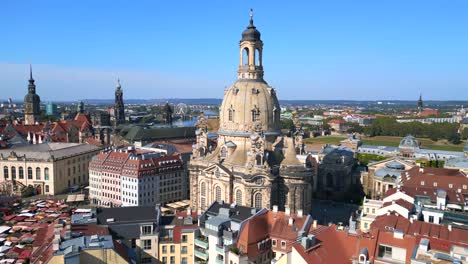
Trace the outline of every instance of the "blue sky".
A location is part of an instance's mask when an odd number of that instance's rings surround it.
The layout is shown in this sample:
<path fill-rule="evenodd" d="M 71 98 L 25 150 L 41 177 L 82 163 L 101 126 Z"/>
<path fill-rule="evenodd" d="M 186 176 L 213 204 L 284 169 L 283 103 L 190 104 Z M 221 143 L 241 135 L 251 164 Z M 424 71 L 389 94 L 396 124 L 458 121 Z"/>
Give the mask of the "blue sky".
<path fill-rule="evenodd" d="M 239 53 L 238 48 L 241 33 L 248 24 L 250 7 L 254 8 L 254 20 L 264 42 L 264 60 L 265 78 L 269 84 L 277 88 L 280 99 L 416 99 L 421 91 L 425 99 L 468 99 L 468 1 L 464 0 L 392 0 L 384 1 L 366 0 L 288 1 L 217 1 L 130 1 L 126 0 L 50 1 L 46 0 L 38 1 L 9 0 L 0 2 L 0 98 L 22 99 L 27 90 L 28 64 L 32 63 L 38 91 L 43 101 L 62 100 L 75 100 L 87 98 L 107 99 L 113 97 L 116 79 L 120 77 L 126 98 L 199 98 L 203 97 L 222 98 L 224 87 L 235 81 Z"/>

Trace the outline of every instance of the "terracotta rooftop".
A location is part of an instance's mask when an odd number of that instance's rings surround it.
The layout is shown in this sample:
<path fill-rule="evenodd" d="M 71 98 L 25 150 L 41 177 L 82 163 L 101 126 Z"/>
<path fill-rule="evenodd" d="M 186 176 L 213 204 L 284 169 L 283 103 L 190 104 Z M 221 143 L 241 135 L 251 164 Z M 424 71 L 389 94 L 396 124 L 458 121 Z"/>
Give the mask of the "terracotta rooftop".
<path fill-rule="evenodd" d="M 465 173 L 457 169 L 438 168 L 426 167 L 422 168 L 418 166 L 416 166 L 401 174 L 401 181 L 403 186 L 418 187 L 435 187 L 441 189 L 448 190 L 452 189 L 454 190 L 461 189 L 462 192 L 467 193 L 468 178 Z"/>

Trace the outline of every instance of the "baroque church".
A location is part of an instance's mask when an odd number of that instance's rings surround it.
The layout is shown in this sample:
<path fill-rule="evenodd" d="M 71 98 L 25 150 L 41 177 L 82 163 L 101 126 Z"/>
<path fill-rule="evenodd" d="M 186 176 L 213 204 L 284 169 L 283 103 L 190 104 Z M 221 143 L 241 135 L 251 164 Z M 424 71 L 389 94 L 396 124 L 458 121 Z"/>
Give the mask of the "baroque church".
<path fill-rule="evenodd" d="M 237 81 L 224 91 L 224 96 L 220 109 L 220 123 L 216 148 L 209 141 L 206 120 L 202 113 L 196 125 L 196 143 L 193 147 L 193 154 L 189 167 L 191 192 L 191 205 L 193 209 L 204 211 L 215 201 L 259 208 L 271 208 L 276 205 L 279 210 L 289 210 L 294 213 L 301 211 L 305 214 L 309 213 L 311 209 L 313 170 L 311 163 L 298 159 L 298 155 L 303 154 L 304 148 L 302 138 L 304 134 L 297 118 L 293 118 L 295 128 L 290 137 L 281 134 L 280 108 L 275 89 L 264 80 L 264 72 L 262 63 L 263 45 L 260 32 L 255 28 L 252 13 L 248 27 L 243 31 L 240 43 L 238 75 Z"/>

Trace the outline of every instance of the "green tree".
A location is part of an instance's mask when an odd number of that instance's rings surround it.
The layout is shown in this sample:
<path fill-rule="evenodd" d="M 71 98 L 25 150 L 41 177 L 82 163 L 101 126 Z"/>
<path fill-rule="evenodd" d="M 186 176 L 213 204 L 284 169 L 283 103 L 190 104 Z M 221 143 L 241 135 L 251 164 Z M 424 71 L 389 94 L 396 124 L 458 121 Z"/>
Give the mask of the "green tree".
<path fill-rule="evenodd" d="M 467 127 L 463 129 L 461 134 L 461 138 L 465 140 L 467 140 L 468 138 L 468 127 Z"/>

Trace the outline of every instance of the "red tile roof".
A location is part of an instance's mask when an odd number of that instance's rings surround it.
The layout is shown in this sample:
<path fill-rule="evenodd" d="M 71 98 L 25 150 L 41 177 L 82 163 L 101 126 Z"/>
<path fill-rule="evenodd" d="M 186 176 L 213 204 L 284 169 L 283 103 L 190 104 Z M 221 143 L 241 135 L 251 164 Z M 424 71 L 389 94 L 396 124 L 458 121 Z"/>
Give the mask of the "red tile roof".
<path fill-rule="evenodd" d="M 425 186 L 424 187 L 418 186 L 401 186 L 400 191 L 414 198 L 417 196 L 424 196 L 428 197 L 431 201 L 435 202 L 437 197 L 437 190 L 442 188 Z M 462 204 L 464 203 L 464 198 L 465 192 L 458 192 L 458 189 L 443 189 L 446 191 L 447 197 L 449 203 Z M 391 196 L 397 192 L 397 188 L 392 188 L 387 191 L 384 198 Z"/>
<path fill-rule="evenodd" d="M 250 258 L 251 257 L 255 257 L 269 250 L 266 246 L 264 249 L 259 249 L 257 243 L 262 241 L 268 239 L 269 235 L 270 227 L 268 213 L 266 212 L 249 219 L 241 228 L 237 244 L 237 247 Z"/>
<path fill-rule="evenodd" d="M 315 244 L 306 250 L 299 242 L 293 245 L 294 249 L 298 252 L 307 263 L 351 263 L 351 259 L 357 259 L 362 249 L 366 248 L 371 262 L 375 252 L 378 233 L 378 229 L 367 234 L 357 233 L 359 234 L 351 234 L 346 231 L 347 230 L 339 231 L 335 225 L 329 226 L 319 226 L 317 229 L 311 228 L 310 233 L 314 235 L 316 240 Z"/>
<path fill-rule="evenodd" d="M 389 206 L 390 206 L 394 203 L 410 211 L 413 209 L 414 206 L 415 205 L 403 199 L 399 199 L 391 202 L 387 202 L 383 204 L 383 208 Z"/>
<path fill-rule="evenodd" d="M 419 166 L 415 166 L 404 173 L 402 173 L 401 177 L 402 185 L 412 187 L 422 187 L 437 188 L 447 190 L 453 189 L 454 190 L 461 189 L 463 193 L 467 193 L 468 191 L 467 189 L 463 189 L 463 185 L 468 186 L 468 179 L 467 175 L 463 172 L 457 169 L 437 168 L 428 167 L 420 168 Z M 452 187 L 448 186 L 452 183 Z"/>
<path fill-rule="evenodd" d="M 71 232 L 74 233 L 79 233 L 84 236 L 100 235 L 101 236 L 110 234 L 107 226 L 95 225 L 72 225 L 71 228 Z"/>
<path fill-rule="evenodd" d="M 376 228 L 383 231 L 386 231 L 394 229 L 399 229 L 404 233 L 413 236 L 421 236 L 431 238 L 436 238 L 450 241 L 456 243 L 463 243 L 468 244 L 468 230 L 461 229 L 452 227 L 452 231 L 449 231 L 447 226 L 445 226 L 419 221 L 413 221 L 413 223 L 409 220 L 401 216 L 391 215 L 386 215 L 377 217 L 371 225 L 371 228 Z"/>

